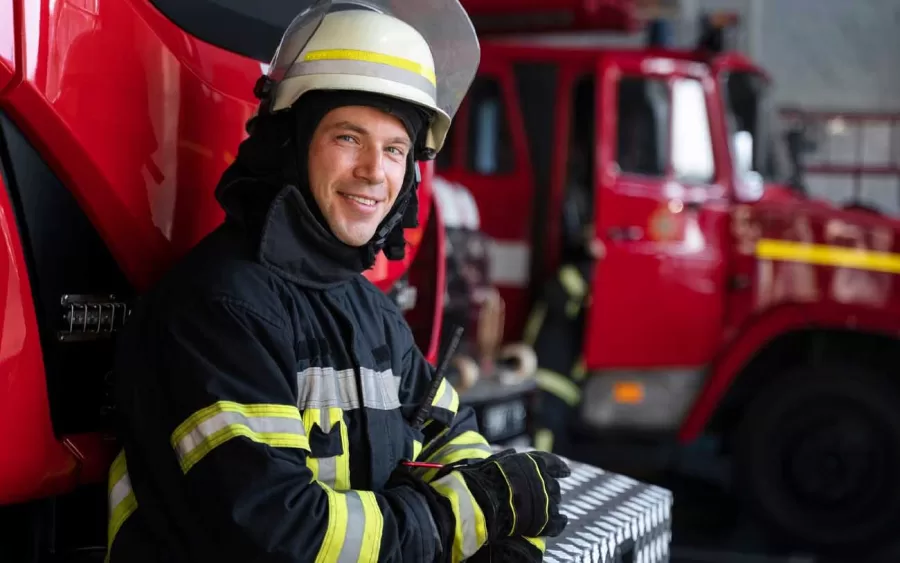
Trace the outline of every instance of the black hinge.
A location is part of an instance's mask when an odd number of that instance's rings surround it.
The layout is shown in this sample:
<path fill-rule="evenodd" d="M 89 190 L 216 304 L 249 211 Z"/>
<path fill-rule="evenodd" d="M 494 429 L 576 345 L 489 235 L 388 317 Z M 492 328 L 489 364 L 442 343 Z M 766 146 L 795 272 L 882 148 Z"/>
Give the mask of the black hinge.
<path fill-rule="evenodd" d="M 122 327 L 130 314 L 130 310 L 127 304 L 116 300 L 116 295 L 72 295 L 68 294 L 62 296 L 60 303 L 63 310 L 63 321 L 66 327 L 57 333 L 58 340 L 62 342 L 73 342 L 108 338 Z"/>

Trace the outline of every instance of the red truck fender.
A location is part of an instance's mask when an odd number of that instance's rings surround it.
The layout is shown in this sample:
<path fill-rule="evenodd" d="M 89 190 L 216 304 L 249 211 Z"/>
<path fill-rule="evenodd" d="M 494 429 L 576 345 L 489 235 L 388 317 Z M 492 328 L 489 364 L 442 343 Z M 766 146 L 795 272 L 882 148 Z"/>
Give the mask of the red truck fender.
<path fill-rule="evenodd" d="M 712 417 L 725 394 L 739 375 L 759 351 L 772 341 L 791 332 L 814 329 L 852 329 L 856 332 L 864 332 L 894 336 L 900 335 L 900 317 L 885 314 L 883 310 L 865 309 L 855 306 L 831 306 L 826 308 L 812 304 L 791 304 L 777 306 L 752 317 L 747 324 L 734 331 L 738 338 L 725 346 L 711 367 L 710 374 L 694 404 L 683 422 L 678 434 L 679 443 L 690 443 L 702 433 Z"/>

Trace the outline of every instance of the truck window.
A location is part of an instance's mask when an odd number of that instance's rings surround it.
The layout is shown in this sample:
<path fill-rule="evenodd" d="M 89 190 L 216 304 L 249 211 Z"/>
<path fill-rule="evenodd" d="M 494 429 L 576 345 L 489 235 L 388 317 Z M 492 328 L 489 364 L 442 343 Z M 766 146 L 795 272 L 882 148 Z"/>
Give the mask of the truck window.
<path fill-rule="evenodd" d="M 753 167 L 763 178 L 766 182 L 787 182 L 790 175 L 790 169 L 783 138 L 777 124 L 771 92 L 763 77 L 753 72 L 730 72 L 724 76 L 723 99 L 727 114 L 727 122 L 730 139 L 736 132 L 745 131 L 751 134 L 753 142 Z"/>
<path fill-rule="evenodd" d="M 174 23 L 188 33 L 202 40 L 232 52 L 266 63 L 270 62 L 283 32 L 302 8 L 303 3 L 298 4 L 297 0 L 269 0 L 265 2 L 252 2 L 245 0 L 149 0 L 153 6 Z"/>
<path fill-rule="evenodd" d="M 619 81 L 618 98 L 618 125 L 617 158 L 619 169 L 622 173 L 658 177 L 665 176 L 668 153 L 668 128 L 670 108 L 667 83 L 663 80 L 640 77 L 624 77 Z"/>
<path fill-rule="evenodd" d="M 467 127 L 468 131 L 468 144 L 467 167 L 473 172 L 484 175 L 498 175 L 510 173 L 514 168 L 514 158 L 511 134 L 506 114 L 507 104 L 504 103 L 502 87 L 497 79 L 483 74 L 474 80 L 468 96 L 469 103 Z"/>
<path fill-rule="evenodd" d="M 672 92 L 673 113 L 672 118 L 672 165 L 675 178 L 685 183 L 705 183 L 713 180 L 714 170 L 713 152 L 704 90 L 700 82 L 694 79 L 679 78 L 674 81 Z"/>

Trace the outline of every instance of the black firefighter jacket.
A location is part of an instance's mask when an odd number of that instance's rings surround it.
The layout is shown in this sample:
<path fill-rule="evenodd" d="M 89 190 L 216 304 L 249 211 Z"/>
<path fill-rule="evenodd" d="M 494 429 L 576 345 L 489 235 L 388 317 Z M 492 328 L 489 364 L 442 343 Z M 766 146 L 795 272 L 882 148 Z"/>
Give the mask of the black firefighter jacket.
<path fill-rule="evenodd" d="M 424 562 L 432 560 L 439 543 L 434 521 L 423 496 L 407 486 L 384 490 L 388 478 L 402 459 L 443 462 L 490 456 L 489 446 L 477 432 L 472 410 L 459 407 L 455 390 L 444 383 L 432 402 L 435 407 L 423 432 L 410 428 L 405 419 L 424 397 L 434 371 L 421 355 L 397 306 L 357 272 L 347 270 L 316 224 L 306 202 L 295 187 L 276 189 L 255 181 L 238 181 L 223 202 L 228 220 L 202 242 L 138 303 L 120 338 L 113 387 L 123 448 L 109 472 L 109 558 L 113 562 Z M 476 530 L 468 490 L 460 490 L 454 509 L 457 542 L 483 541 L 483 530 Z"/>

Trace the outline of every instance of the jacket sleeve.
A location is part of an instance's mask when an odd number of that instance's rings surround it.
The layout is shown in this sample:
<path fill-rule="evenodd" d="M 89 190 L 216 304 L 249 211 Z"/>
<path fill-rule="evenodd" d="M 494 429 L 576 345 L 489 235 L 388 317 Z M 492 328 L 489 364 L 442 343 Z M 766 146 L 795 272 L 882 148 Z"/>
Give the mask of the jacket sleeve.
<path fill-rule="evenodd" d="M 420 434 L 421 442 L 415 443 L 414 460 L 445 464 L 464 459 L 482 459 L 491 456 L 491 448 L 478 430 L 474 411 L 469 407 L 460 407 L 458 393 L 445 379 L 441 384 L 431 403 L 432 408 Z M 444 543 L 449 549 L 449 561 L 456 563 L 472 556 L 487 542 L 487 529 L 484 514 L 463 478 L 455 471 L 438 480 L 434 480 L 437 469 L 414 468 L 412 473 L 433 489 L 447 503 L 453 518 L 449 535 L 444 535 Z M 404 324 L 404 333 L 408 335 L 408 346 L 403 358 L 403 369 L 399 389 L 399 396 L 403 412 L 408 418 L 425 399 L 435 375 L 435 370 L 427 361 L 414 343 L 408 329 Z"/>
<path fill-rule="evenodd" d="M 170 502 L 170 513 L 187 511 L 195 517 L 179 519 L 177 532 L 204 561 L 227 560 L 265 562 L 368 562 L 431 561 L 440 545 L 427 501 L 409 487 L 383 494 L 360 490 L 338 491 L 316 480 L 307 464 L 309 444 L 295 400 L 294 330 L 276 305 L 264 309 L 226 296 L 195 301 L 172 316 L 161 326 L 150 353 L 158 358 L 156 374 L 164 383 L 167 403 L 165 408 L 171 458 L 181 482 L 162 502 Z"/>
<path fill-rule="evenodd" d="M 425 421 L 422 446 L 414 460 L 445 464 L 468 459 L 485 459 L 493 453 L 490 445 L 479 431 L 474 410 L 467 406 L 460 406 L 457 391 L 444 379 L 433 399 L 431 414 Z M 452 541 L 452 560 L 456 562 L 472 556 L 485 545 L 487 539 L 481 511 L 463 479 L 454 480 L 454 474 L 448 475 L 437 481 L 432 481 L 438 469 L 417 468 L 413 472 L 430 484 L 442 495 L 450 500 L 455 521 L 456 532 Z M 406 413 L 412 413 L 426 395 L 436 371 L 427 361 L 416 346 L 411 343 L 403 362 L 404 369 L 400 387 L 400 399 Z M 544 540 L 539 538 L 523 538 L 542 553 L 546 550 Z M 467 515 L 469 505 L 472 513 Z"/>
<path fill-rule="evenodd" d="M 441 384 L 431 403 L 432 409 L 423 426 L 421 448 L 417 447 L 416 460 L 443 464 L 447 464 L 464 459 L 484 459 L 492 454 L 491 448 L 486 440 L 479 432 L 474 410 L 470 407 L 460 405 L 457 391 L 445 379 Z M 424 398 L 433 379 L 436 370 L 424 357 L 416 345 L 410 345 L 405 355 L 403 363 L 404 372 L 401 377 L 400 400 L 406 412 L 411 413 Z M 416 470 L 428 482 L 438 470 Z"/>

